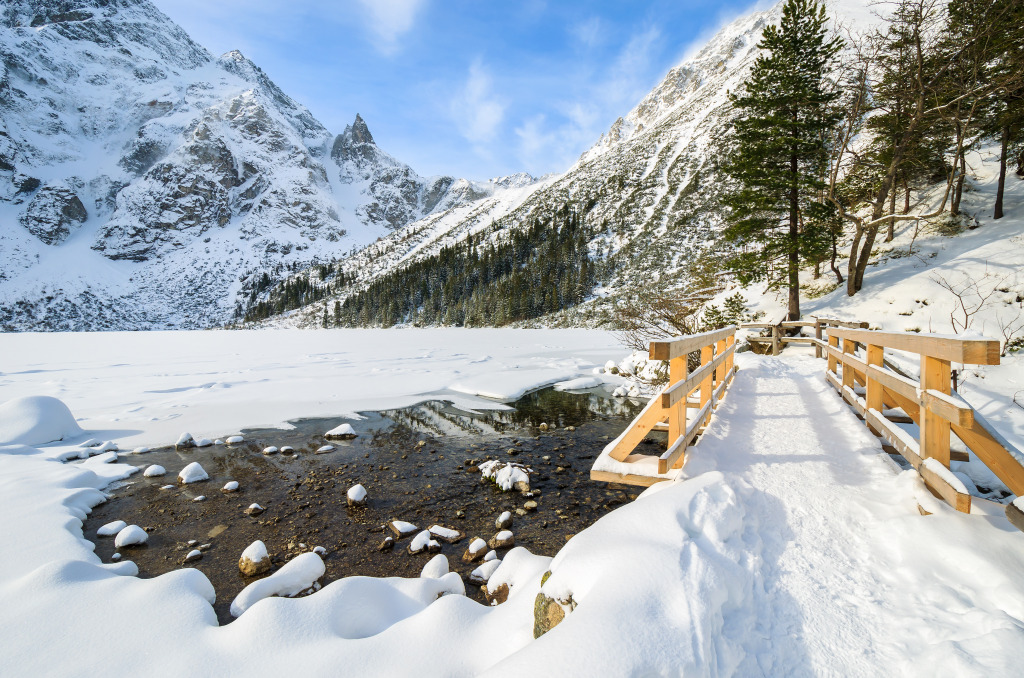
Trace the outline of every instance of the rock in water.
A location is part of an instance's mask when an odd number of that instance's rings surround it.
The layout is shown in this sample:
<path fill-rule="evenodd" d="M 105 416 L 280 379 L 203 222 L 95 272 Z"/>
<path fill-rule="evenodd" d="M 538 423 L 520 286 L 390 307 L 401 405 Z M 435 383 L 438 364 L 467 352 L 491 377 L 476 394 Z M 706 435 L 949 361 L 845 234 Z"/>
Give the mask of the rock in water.
<path fill-rule="evenodd" d="M 157 477 L 162 476 L 167 472 L 163 466 L 154 464 L 147 467 L 143 473 L 143 477 Z"/>
<path fill-rule="evenodd" d="M 487 551 L 487 545 L 485 541 L 477 537 L 472 539 L 466 551 L 462 557 L 463 561 L 468 563 L 477 562 L 483 558 Z"/>
<path fill-rule="evenodd" d="M 514 544 L 514 536 L 512 532 L 508 530 L 502 530 L 489 540 L 488 545 L 493 549 L 498 549 L 511 548 Z"/>
<path fill-rule="evenodd" d="M 512 527 L 513 521 L 512 515 L 509 511 L 505 511 L 499 516 L 495 522 L 495 527 L 500 530 L 506 530 Z"/>
<path fill-rule="evenodd" d="M 445 543 L 453 544 L 458 542 L 465 538 L 465 533 L 454 529 L 435 524 L 428 529 L 433 537 Z"/>
<path fill-rule="evenodd" d="M 229 445 L 240 444 L 244 442 L 243 436 L 237 435 L 226 438 L 224 442 Z"/>
<path fill-rule="evenodd" d="M 244 512 L 248 515 L 254 517 L 261 514 L 266 510 L 262 506 L 257 503 L 252 503 Z"/>
<path fill-rule="evenodd" d="M 361 484 L 357 484 L 349 489 L 347 493 L 347 502 L 348 506 L 359 507 L 366 505 L 367 495 L 367 491 Z"/>
<path fill-rule="evenodd" d="M 192 462 L 179 472 L 178 479 L 181 483 L 186 484 L 208 480 L 209 478 L 208 474 L 198 462 Z"/>
<path fill-rule="evenodd" d="M 415 532 L 418 528 L 412 524 L 404 521 L 394 520 L 389 523 L 390 528 L 397 538 L 401 538 L 409 535 Z"/>
<path fill-rule="evenodd" d="M 186 449 L 195 447 L 195 442 L 191 434 L 187 432 L 183 432 L 179 437 L 175 444 L 175 449 Z"/>
<path fill-rule="evenodd" d="M 97 536 L 103 537 L 116 535 L 128 525 L 124 520 L 117 520 L 112 522 L 111 522 L 104 525 L 97 530 Z"/>
<path fill-rule="evenodd" d="M 184 559 L 184 563 L 188 563 L 196 561 L 202 559 L 202 552 L 197 549 L 193 549 L 186 555 Z"/>
<path fill-rule="evenodd" d="M 395 542 L 393 537 L 387 536 L 379 545 L 377 550 L 382 552 L 387 551 L 392 549 Z"/>
<path fill-rule="evenodd" d="M 270 571 L 272 566 L 270 558 L 265 545 L 262 541 L 257 540 L 244 550 L 239 561 L 239 569 L 243 576 L 258 576 Z"/>
<path fill-rule="evenodd" d="M 330 440 L 332 439 L 347 440 L 353 439 L 358 436 L 351 424 L 345 423 L 327 432 L 324 436 Z"/>
<path fill-rule="evenodd" d="M 136 525 L 128 525 L 119 531 L 115 539 L 115 547 L 119 549 L 125 547 L 144 545 L 148 539 L 148 534 L 140 527 Z"/>
<path fill-rule="evenodd" d="M 222 489 L 222 492 L 229 493 L 235 492 L 239 490 L 239 483 L 236 481 L 230 481 L 226 483 Z"/>

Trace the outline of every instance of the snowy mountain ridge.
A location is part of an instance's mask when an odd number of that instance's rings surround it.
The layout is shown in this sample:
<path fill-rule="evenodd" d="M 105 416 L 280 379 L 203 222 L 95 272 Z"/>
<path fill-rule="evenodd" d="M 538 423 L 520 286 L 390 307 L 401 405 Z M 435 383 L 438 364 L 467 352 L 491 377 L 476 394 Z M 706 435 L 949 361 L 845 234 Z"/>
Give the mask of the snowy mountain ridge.
<path fill-rule="evenodd" d="M 306 108 L 292 99 L 237 50 L 215 58 L 146 0 L 19 1 L 9 3 L 0 16 L 0 251 L 0 326 L 9 329 L 119 329 L 218 326 L 232 318 L 243 292 L 256 276 L 268 271 L 274 276 L 358 248 L 421 217 L 493 194 L 506 186 L 440 177 L 424 178 L 376 146 L 361 116 L 341 134 L 334 137 Z"/>

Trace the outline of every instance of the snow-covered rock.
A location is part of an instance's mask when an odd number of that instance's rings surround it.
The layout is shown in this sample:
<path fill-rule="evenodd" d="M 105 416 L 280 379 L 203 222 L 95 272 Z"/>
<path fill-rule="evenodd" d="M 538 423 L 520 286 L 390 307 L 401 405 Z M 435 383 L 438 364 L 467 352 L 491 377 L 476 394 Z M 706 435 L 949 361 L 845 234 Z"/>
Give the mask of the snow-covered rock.
<path fill-rule="evenodd" d="M 511 528 L 513 524 L 513 518 L 511 512 L 507 511 L 503 511 L 495 521 L 495 527 L 500 530 L 503 530 Z"/>
<path fill-rule="evenodd" d="M 237 618 L 259 601 L 272 596 L 294 596 L 311 588 L 324 574 L 326 570 L 324 563 L 318 554 L 309 552 L 297 556 L 271 575 L 248 585 L 233 599 L 230 609 L 231 615 Z M 262 546 L 262 542 L 255 543 Z"/>
<path fill-rule="evenodd" d="M 158 477 L 162 476 L 166 474 L 166 470 L 163 466 L 154 464 L 149 466 L 144 470 L 143 475 L 145 477 Z"/>
<path fill-rule="evenodd" d="M 116 520 L 106 524 L 97 529 L 97 536 L 104 537 L 116 535 L 128 525 L 124 520 Z"/>
<path fill-rule="evenodd" d="M 432 538 L 429 530 L 423 530 L 416 535 L 410 542 L 408 546 L 408 552 L 413 555 L 421 553 L 425 551 L 434 553 L 440 551 L 441 547 L 439 543 Z"/>
<path fill-rule="evenodd" d="M 437 554 L 426 563 L 421 572 L 421 577 L 437 579 L 449 573 L 449 563 L 447 558 L 442 554 Z"/>
<path fill-rule="evenodd" d="M 479 465 L 479 469 L 483 477 L 492 480 L 502 491 L 510 491 L 514 489 L 521 492 L 528 492 L 530 488 L 530 482 L 528 473 L 532 470 L 523 465 L 510 462 L 503 462 L 499 460 L 491 460 Z"/>
<path fill-rule="evenodd" d="M 484 556 L 487 551 L 487 544 L 484 540 L 477 537 L 471 540 L 462 558 L 463 562 L 476 562 L 483 559 Z"/>
<path fill-rule="evenodd" d="M 348 423 L 344 423 L 325 433 L 325 437 L 328 439 L 337 439 L 346 440 L 356 438 L 357 434 L 351 424 Z"/>
<path fill-rule="evenodd" d="M 257 516 L 261 514 L 265 511 L 264 507 L 257 503 L 253 503 L 245 509 L 244 513 L 252 517 Z"/>
<path fill-rule="evenodd" d="M 9 400 L 0 405 L 0 445 L 39 445 L 80 435 L 82 431 L 68 407 L 59 399 L 47 396 L 28 396 Z"/>
<path fill-rule="evenodd" d="M 367 491 L 361 484 L 357 484 L 349 489 L 347 493 L 347 504 L 350 506 L 365 506 L 367 499 Z"/>
<path fill-rule="evenodd" d="M 119 549 L 134 546 L 138 546 L 146 543 L 148 539 L 148 535 L 145 530 L 137 525 L 128 525 L 120 530 L 115 537 L 115 547 Z"/>
<path fill-rule="evenodd" d="M 486 584 L 491 575 L 497 570 L 502 560 L 494 559 L 485 562 L 470 573 L 469 578 L 470 582 L 474 584 L 481 585 Z"/>
<path fill-rule="evenodd" d="M 192 435 L 187 432 L 182 432 L 178 438 L 175 443 L 175 448 L 191 448 L 195 446 L 195 441 Z"/>
<path fill-rule="evenodd" d="M 239 490 L 239 485 L 238 481 L 229 481 L 223 486 L 222 491 L 228 493 L 235 492 Z"/>
<path fill-rule="evenodd" d="M 214 444 L 210 439 L 206 438 L 200 438 L 195 441 L 195 446 L 201 448 L 210 446 Z"/>
<path fill-rule="evenodd" d="M 209 476 L 199 462 L 191 462 L 180 471 L 178 475 L 179 483 L 188 484 L 208 480 Z"/>
<path fill-rule="evenodd" d="M 186 563 L 194 562 L 202 559 L 203 554 L 201 550 L 197 549 L 193 549 L 185 556 L 184 561 Z"/>
<path fill-rule="evenodd" d="M 244 437 L 240 435 L 233 435 L 235 436 L 230 436 L 225 439 L 225 443 L 229 445 L 236 444 L 240 444 L 244 442 Z"/>
<path fill-rule="evenodd" d="M 418 528 L 414 525 L 408 522 L 399 520 L 394 520 L 389 523 L 390 528 L 397 538 L 401 538 L 417 531 Z"/>
<path fill-rule="evenodd" d="M 239 560 L 239 569 L 243 576 L 256 576 L 269 572 L 272 566 L 271 560 L 264 542 L 257 540 L 248 546 L 242 553 Z"/>
<path fill-rule="evenodd" d="M 315 453 L 324 453 L 332 451 L 335 449 L 335 445 L 325 444 L 317 449 Z"/>
<path fill-rule="evenodd" d="M 453 544 L 458 542 L 465 538 L 465 533 L 461 531 L 451 528 L 435 524 L 428 529 L 432 536 L 441 541 L 446 543 Z"/>
<path fill-rule="evenodd" d="M 270 455 L 278 453 L 279 449 L 275 446 L 268 446 L 263 449 L 262 452 L 265 455 Z"/>

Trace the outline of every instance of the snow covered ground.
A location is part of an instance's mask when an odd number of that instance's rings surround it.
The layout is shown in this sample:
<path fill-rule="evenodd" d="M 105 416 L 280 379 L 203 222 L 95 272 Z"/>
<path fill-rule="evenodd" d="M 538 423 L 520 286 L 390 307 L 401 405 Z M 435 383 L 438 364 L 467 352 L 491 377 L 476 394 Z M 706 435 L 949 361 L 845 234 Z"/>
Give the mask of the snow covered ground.
<path fill-rule="evenodd" d="M 1018 668 L 1024 635 L 1024 538 L 999 515 L 959 515 L 930 499 L 913 474 L 896 471 L 864 427 L 823 381 L 823 362 L 789 351 L 777 359 L 741 354 L 736 380 L 703 440 L 690 452 L 680 480 L 656 486 L 571 539 L 554 559 L 533 556 L 518 548 L 504 555 L 488 586 L 508 585 L 508 602 L 490 608 L 465 598 L 448 578 L 343 578 L 306 597 L 257 599 L 229 626 L 219 628 L 210 603 L 217 593 L 198 569 L 185 568 L 153 579 L 139 580 L 128 549 L 119 563 L 101 563 L 80 531 L 85 512 L 104 499 L 103 486 L 136 470 L 107 454 L 76 465 L 52 462 L 53 454 L 74 441 L 43 447 L 0 447 L 0 506 L 6 547 L 0 556 L 0 665 L 15 675 L 180 675 L 183 667 L 195 675 L 311 673 L 447 676 L 520 675 L 1012 675 Z M 591 332 L 453 331 L 94 335 L 0 336 L 4 355 L 15 356 L 15 370 L 5 366 L 3 394 L 21 395 L 42 389 L 65 400 L 89 436 L 100 425 L 115 439 L 167 443 L 185 426 L 210 434 L 238 428 L 274 411 L 273 420 L 308 414 L 311 405 L 338 412 L 406 402 L 491 370 L 499 392 L 502 373 L 524 369 L 587 374 L 621 351 L 610 336 Z M 569 610 L 561 624 L 534 641 L 534 605 L 539 591 Z M 181 413 L 169 422 L 157 415 L 164 409 Z M 918 515 L 918 501 L 935 515 Z M 257 403 L 272 395 L 275 409 Z"/>

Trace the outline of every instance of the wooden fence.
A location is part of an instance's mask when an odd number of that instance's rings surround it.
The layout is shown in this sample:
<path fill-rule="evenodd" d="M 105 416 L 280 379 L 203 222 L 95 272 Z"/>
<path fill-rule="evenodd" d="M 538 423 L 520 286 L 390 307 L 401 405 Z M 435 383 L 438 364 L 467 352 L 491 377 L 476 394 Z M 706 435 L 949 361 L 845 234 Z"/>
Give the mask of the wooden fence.
<path fill-rule="evenodd" d="M 868 322 L 851 322 L 828 318 L 815 318 L 810 321 L 782 321 L 775 323 L 745 323 L 739 326 L 745 329 L 766 329 L 771 330 L 771 336 L 765 337 L 747 337 L 747 341 L 751 343 L 770 343 L 772 348 L 771 355 L 778 356 L 785 345 L 799 343 L 812 344 L 816 343 L 812 338 L 799 335 L 799 330 L 805 327 L 814 327 L 816 340 L 823 340 L 825 332 L 832 328 L 868 328 Z M 821 348 L 816 346 L 816 357 L 822 357 Z M 798 332 L 796 336 L 787 336 L 786 332 L 793 330 Z"/>
<path fill-rule="evenodd" d="M 669 479 L 669 472 L 682 466 L 687 448 L 707 424 L 714 409 L 722 399 L 735 372 L 734 359 L 736 325 L 719 330 L 650 344 L 650 359 L 669 362 L 669 381 L 667 386 L 653 398 L 620 436 L 602 452 L 601 456 L 630 465 L 635 465 L 636 471 L 614 472 L 595 469 L 591 471 L 591 480 L 649 486 L 661 480 Z M 657 468 L 647 468 L 648 455 L 632 454 L 636 447 L 653 429 L 667 432 L 667 450 L 657 458 Z M 700 366 L 691 373 L 688 369 L 688 356 L 696 351 L 700 353 Z"/>
<path fill-rule="evenodd" d="M 953 362 L 965 365 L 999 365 L 1000 347 L 998 340 L 964 339 L 954 336 L 875 331 L 835 327 L 829 332 L 827 343 L 817 338 L 813 344 L 827 356 L 826 379 L 865 421 L 874 433 L 888 442 L 890 452 L 897 452 L 917 470 L 930 490 L 958 511 L 970 513 L 972 498 L 961 481 L 949 471 L 951 461 L 966 461 L 966 456 L 951 449 L 952 433 L 981 460 L 1015 494 L 1024 495 L 1024 457 L 1004 439 L 958 394 L 951 390 L 951 367 Z M 914 379 L 894 369 L 885 357 L 886 349 L 915 354 L 920 362 L 920 379 Z M 1024 517 L 1011 503 L 1005 510 L 1012 523 L 1024 530 Z M 897 424 L 908 422 L 918 425 L 917 438 Z"/>

